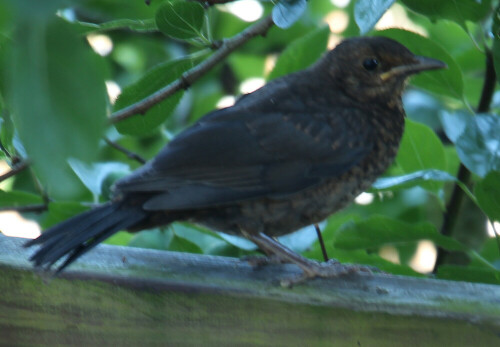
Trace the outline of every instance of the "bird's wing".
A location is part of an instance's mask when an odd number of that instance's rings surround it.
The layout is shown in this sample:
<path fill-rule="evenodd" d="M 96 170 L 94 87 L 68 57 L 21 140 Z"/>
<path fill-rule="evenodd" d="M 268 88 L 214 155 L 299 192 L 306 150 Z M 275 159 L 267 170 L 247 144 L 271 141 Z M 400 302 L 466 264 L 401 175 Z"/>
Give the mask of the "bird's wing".
<path fill-rule="evenodd" d="M 309 113 L 288 113 L 246 114 L 241 110 L 226 109 L 216 112 L 182 133 L 158 154 L 156 158 L 132 175 L 118 182 L 116 188 L 118 192 L 155 192 L 154 196 L 143 206 L 150 210 L 189 209 L 224 204 L 257 197 L 283 197 L 319 183 L 326 178 L 340 175 L 356 164 L 370 152 L 371 148 L 363 138 L 370 136 L 361 129 L 352 129 L 347 118 L 355 115 L 360 110 L 340 108 L 327 111 L 336 113 L 333 118 L 323 112 Z"/>

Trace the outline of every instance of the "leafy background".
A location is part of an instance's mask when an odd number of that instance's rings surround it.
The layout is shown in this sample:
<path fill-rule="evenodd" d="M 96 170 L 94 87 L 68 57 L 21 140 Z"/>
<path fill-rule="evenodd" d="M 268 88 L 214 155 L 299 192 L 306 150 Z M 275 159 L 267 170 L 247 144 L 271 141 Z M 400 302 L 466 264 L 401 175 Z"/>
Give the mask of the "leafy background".
<path fill-rule="evenodd" d="M 77 1 L 59 0 L 41 4 L 34 0 L 0 2 L 0 161 L 13 168 L 0 178 L 0 209 L 22 212 L 45 228 L 108 199 L 114 181 L 141 165 L 141 158 L 150 159 L 177 134 L 213 108 L 220 107 L 276 77 L 307 67 L 345 36 L 381 35 L 397 39 L 417 54 L 444 60 L 450 69 L 415 76 L 403 98 L 408 116 L 405 134 L 396 161 L 386 174 L 352 205 L 320 224 L 329 256 L 344 262 L 371 264 L 391 273 L 420 276 L 427 272 L 440 278 L 500 284 L 499 241 L 486 226 L 488 222 L 500 221 L 500 94 L 497 90 L 496 70 L 500 65 L 499 6 L 496 0 L 431 1 L 427 0 L 347 0 L 215 1 L 154 0 L 147 4 L 141 1 L 95 0 Z M 105 242 L 112 244 L 237 257 L 257 251 L 247 240 L 214 232 L 186 223 L 175 223 L 170 226 L 134 234 L 120 232 Z M 224 40 L 235 36 L 269 14 L 276 24 L 263 36 L 254 37 L 192 83 L 143 113 L 110 125 L 109 118 L 181 78 L 189 69 L 196 69 L 220 49 Z M 280 241 L 309 257 L 322 260 L 322 254 L 313 227 L 283 237 Z M 116 150 L 117 144 L 132 153 Z M 115 102 L 116 90 L 122 91 Z"/>

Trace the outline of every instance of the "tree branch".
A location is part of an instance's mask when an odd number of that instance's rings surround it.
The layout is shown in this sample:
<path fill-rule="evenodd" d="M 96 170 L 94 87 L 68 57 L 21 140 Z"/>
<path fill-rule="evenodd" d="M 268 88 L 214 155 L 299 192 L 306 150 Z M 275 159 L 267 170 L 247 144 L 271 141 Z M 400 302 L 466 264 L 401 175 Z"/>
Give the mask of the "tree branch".
<path fill-rule="evenodd" d="M 8 211 L 27 212 L 34 212 L 39 213 L 48 210 L 48 203 L 49 199 L 45 193 L 41 188 L 35 177 L 33 177 L 35 180 L 35 184 L 40 191 L 44 203 L 40 204 L 29 205 L 19 206 L 14 206 L 0 207 L 0 212 Z M 29 167 L 30 163 L 30 160 L 15 159 L 19 157 L 13 157 L 13 162 L 17 162 L 10 171 L 0 176 L 0 182 L 1 182 L 15 175 Z"/>
<path fill-rule="evenodd" d="M 477 112 L 480 113 L 488 112 L 495 89 L 497 77 L 495 72 L 493 56 L 491 50 L 486 49 L 486 66 L 485 77 Z M 446 207 L 446 211 L 441 229 L 441 233 L 446 236 L 452 236 L 454 232 L 456 223 L 459 215 L 461 206 L 465 196 L 464 191 L 456 184 L 455 184 L 449 201 Z M 462 182 L 467 185 L 469 183 L 471 175 L 470 171 L 461 162 L 457 176 L 458 181 Z M 433 272 L 435 273 L 440 265 L 442 265 L 449 252 L 439 247 L 437 257 Z"/>
<path fill-rule="evenodd" d="M 25 169 L 30 165 L 29 161 L 20 161 L 12 167 L 12 169 L 6 173 L 2 175 L 0 175 L 0 182 L 1 182 L 17 174 Z"/>
<path fill-rule="evenodd" d="M 138 162 L 142 164 L 146 164 L 146 159 L 141 156 L 140 155 L 129 150 L 115 142 L 114 142 L 109 139 L 105 137 L 104 140 L 108 145 L 119 151 L 123 153 L 129 158 Z"/>
<path fill-rule="evenodd" d="M 254 37 L 260 35 L 264 35 L 273 24 L 271 16 L 268 16 L 243 31 L 230 39 L 223 40 L 219 48 L 207 59 L 200 64 L 185 72 L 180 78 L 149 96 L 140 101 L 122 109 L 112 114 L 109 121 L 114 124 L 138 114 L 143 114 L 153 106 L 165 99 L 179 90 L 187 88 L 229 55 L 233 51 Z"/>

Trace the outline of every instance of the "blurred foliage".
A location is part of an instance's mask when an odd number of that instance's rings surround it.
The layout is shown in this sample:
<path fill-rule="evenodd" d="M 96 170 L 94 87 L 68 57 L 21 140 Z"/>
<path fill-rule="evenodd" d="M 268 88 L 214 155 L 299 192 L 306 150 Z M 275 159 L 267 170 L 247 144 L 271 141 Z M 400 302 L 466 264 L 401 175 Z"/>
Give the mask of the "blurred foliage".
<path fill-rule="evenodd" d="M 423 276 L 409 266 L 422 240 L 428 240 L 448 251 L 459 251 L 467 254 L 468 265 L 447 264 L 438 269 L 436 276 L 448 279 L 500 283 L 500 260 L 498 242 L 493 238 L 485 238 L 487 218 L 500 221 L 500 123 L 499 119 L 500 97 L 496 83 L 483 91 L 482 85 L 493 76 L 486 74 L 486 56 L 491 53 L 495 67 L 500 66 L 499 4 L 494 0 L 429 1 L 398 0 L 358 1 L 302 0 L 263 1 L 252 6 L 272 16 L 276 24 L 265 36 L 253 38 L 184 91 L 180 91 L 145 112 L 112 126 L 107 123 L 107 116 L 156 92 L 208 58 L 222 40 L 237 34 L 252 24 L 243 19 L 251 8 L 236 13 L 235 7 L 182 0 L 153 0 L 149 5 L 142 1 L 94 0 L 59 0 L 43 6 L 32 0 L 8 0 L 0 3 L 0 122 L 1 159 L 13 164 L 20 158 L 31 162 L 30 172 L 22 172 L 1 185 L 0 202 L 1 207 L 16 207 L 49 202 L 44 213 L 26 215 L 47 227 L 89 208 L 89 204 L 109 200 L 112 182 L 141 165 L 103 142 L 103 135 L 132 152 L 149 159 L 176 134 L 216 107 L 224 96 L 238 96 L 244 82 L 270 80 L 308 66 L 343 37 L 362 35 L 383 35 L 400 41 L 415 53 L 446 61 L 450 69 L 415 76 L 403 97 L 408 116 L 405 134 L 395 163 L 370 191 L 371 201 L 353 205 L 329 218 L 321 227 L 329 255 L 341 261 L 373 265 L 395 274 Z M 243 239 L 213 232 L 189 223 L 175 223 L 170 226 L 134 234 L 120 232 L 108 239 L 107 243 L 236 257 L 255 252 L 255 246 Z M 468 243 L 439 233 L 452 187 L 457 184 L 464 190 L 466 196 L 484 212 L 464 233 L 477 236 L 481 243 Z M 310 227 L 282 238 L 282 242 L 309 257 L 323 259 L 314 229 Z M 107 98 L 105 83 L 111 81 L 120 86 L 122 92 L 115 104 Z M 490 111 L 477 114 L 473 110 L 487 93 L 494 95 Z M 460 182 L 456 177 L 460 162 L 473 173 L 469 182 Z M 387 245 L 396 251 L 398 261 L 391 262 L 380 256 Z M 456 229 L 465 228 L 461 218 L 472 212 L 463 209 L 457 217 Z M 99 40 L 108 44 L 107 52 L 94 47 Z M 382 28 L 374 27 L 377 22 L 387 24 Z M 404 17 L 405 22 L 389 21 Z"/>

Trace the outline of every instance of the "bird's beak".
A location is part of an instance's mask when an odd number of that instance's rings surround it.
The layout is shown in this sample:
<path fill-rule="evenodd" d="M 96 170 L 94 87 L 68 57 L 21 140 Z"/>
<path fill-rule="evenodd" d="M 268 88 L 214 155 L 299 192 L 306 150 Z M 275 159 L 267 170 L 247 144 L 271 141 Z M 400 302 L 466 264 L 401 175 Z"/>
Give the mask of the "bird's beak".
<path fill-rule="evenodd" d="M 402 65 L 392 68 L 392 69 L 381 74 L 380 76 L 383 81 L 396 76 L 406 76 L 428 70 L 440 69 L 449 67 L 445 63 L 439 60 L 422 56 L 415 56 L 415 60 L 412 64 Z"/>

